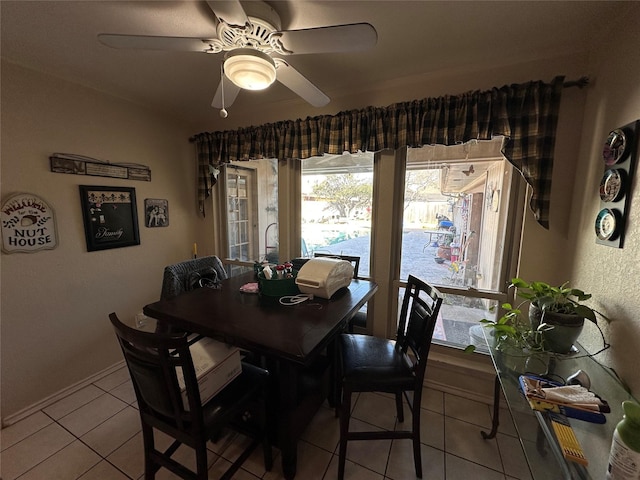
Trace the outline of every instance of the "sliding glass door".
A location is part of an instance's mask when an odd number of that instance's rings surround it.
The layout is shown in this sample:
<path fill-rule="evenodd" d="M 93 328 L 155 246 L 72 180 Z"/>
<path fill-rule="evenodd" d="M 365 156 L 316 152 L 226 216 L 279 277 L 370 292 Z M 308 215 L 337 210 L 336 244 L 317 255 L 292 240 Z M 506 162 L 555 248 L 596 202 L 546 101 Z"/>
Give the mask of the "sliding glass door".
<path fill-rule="evenodd" d="M 277 216 L 278 212 L 277 162 L 274 158 L 265 160 L 246 162 L 233 162 L 225 166 L 218 177 L 219 183 L 216 187 L 219 193 L 220 217 L 218 237 L 222 240 L 224 253 L 223 258 L 231 275 L 243 271 L 243 267 L 251 267 L 253 263 L 267 258 L 277 263 L 279 245 Z"/>

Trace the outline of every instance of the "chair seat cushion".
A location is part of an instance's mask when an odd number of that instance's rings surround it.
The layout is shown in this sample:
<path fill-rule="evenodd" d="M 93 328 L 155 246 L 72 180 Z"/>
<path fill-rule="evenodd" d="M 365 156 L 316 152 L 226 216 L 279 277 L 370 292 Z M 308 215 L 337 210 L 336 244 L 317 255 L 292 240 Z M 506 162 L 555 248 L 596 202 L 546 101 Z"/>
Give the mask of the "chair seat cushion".
<path fill-rule="evenodd" d="M 341 334 L 340 339 L 340 344 L 342 359 L 343 386 L 352 391 L 381 391 L 394 392 L 405 389 L 412 389 L 415 383 L 415 377 L 412 366 L 407 357 L 396 345 L 396 341 L 366 335 L 354 334 Z"/>

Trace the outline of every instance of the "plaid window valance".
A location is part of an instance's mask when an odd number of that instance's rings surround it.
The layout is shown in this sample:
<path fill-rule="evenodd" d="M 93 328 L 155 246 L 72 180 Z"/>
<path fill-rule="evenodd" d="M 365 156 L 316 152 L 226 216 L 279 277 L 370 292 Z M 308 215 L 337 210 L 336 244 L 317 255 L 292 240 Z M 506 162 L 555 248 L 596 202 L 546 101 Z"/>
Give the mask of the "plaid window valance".
<path fill-rule="evenodd" d="M 370 151 L 437 144 L 450 145 L 475 139 L 487 140 L 500 134 L 508 138 L 503 151 L 504 155 L 522 174 L 533 190 L 530 206 L 540 224 L 548 229 L 549 224 L 549 202 L 556 126 L 564 76 L 558 76 L 549 83 L 534 81 L 523 84 L 513 84 L 485 91 L 472 91 L 460 95 L 429 98 L 394 104 L 386 107 L 370 107 L 328 115 L 242 128 L 233 131 L 203 132 L 191 138 L 196 144 L 199 172 L 199 199 L 201 211 L 204 215 L 204 200 L 208 197 L 214 180 L 210 172 L 212 168 L 231 161 L 266 158 L 291 159 L 302 159 L 325 154 L 341 154 L 345 152 Z"/>

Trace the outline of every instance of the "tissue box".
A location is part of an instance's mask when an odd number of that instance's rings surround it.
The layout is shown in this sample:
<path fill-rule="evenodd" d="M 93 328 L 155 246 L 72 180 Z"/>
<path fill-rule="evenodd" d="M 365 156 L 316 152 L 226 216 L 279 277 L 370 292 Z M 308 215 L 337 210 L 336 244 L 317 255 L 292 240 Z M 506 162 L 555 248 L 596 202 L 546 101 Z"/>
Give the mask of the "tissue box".
<path fill-rule="evenodd" d="M 300 292 L 328 299 L 340 288 L 349 286 L 353 277 L 354 269 L 351 263 L 347 261 L 326 257 L 311 258 L 300 269 L 296 279 L 296 283 Z"/>
<path fill-rule="evenodd" d="M 242 369 L 239 349 L 213 339 L 206 337 L 190 346 L 202 404 L 206 403 L 241 373 Z M 178 382 L 181 389 L 184 408 L 188 410 L 188 403 L 183 375 L 181 369 L 177 369 Z"/>

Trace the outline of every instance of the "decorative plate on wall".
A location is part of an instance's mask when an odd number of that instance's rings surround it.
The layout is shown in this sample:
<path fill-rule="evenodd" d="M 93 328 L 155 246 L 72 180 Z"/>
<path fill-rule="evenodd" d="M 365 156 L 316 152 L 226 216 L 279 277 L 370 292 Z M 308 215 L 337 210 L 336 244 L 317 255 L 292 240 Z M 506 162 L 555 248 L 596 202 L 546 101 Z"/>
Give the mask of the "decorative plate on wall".
<path fill-rule="evenodd" d="M 602 209 L 598 214 L 595 224 L 595 229 L 597 237 L 601 240 L 613 240 L 619 235 L 619 224 L 617 216 L 614 210 L 610 209 Z"/>
<path fill-rule="evenodd" d="M 606 165 L 609 166 L 613 165 L 621 161 L 626 156 L 628 143 L 626 136 L 622 129 L 616 129 L 611 131 L 605 143 L 603 150 L 603 159 Z"/>
<path fill-rule="evenodd" d="M 624 195 L 625 190 L 624 186 L 625 172 L 621 169 L 609 169 L 605 171 L 600 183 L 600 197 L 603 202 L 615 202 L 621 199 Z"/>
<path fill-rule="evenodd" d="M 596 243 L 616 248 L 623 248 L 626 234 L 626 226 L 632 193 L 632 187 L 638 153 L 638 136 L 640 132 L 640 119 L 610 130 L 603 145 L 602 156 L 604 167 L 599 187 L 600 202 L 600 209 L 595 221 Z"/>

